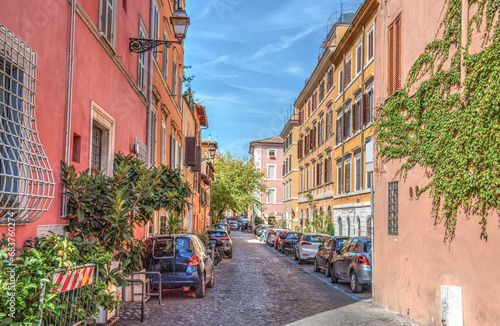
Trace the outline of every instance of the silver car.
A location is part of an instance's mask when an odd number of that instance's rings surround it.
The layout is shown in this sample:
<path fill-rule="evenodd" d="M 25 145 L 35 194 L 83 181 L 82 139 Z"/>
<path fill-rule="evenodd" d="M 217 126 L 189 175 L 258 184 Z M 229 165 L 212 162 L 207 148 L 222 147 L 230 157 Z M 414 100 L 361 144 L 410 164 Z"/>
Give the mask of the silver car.
<path fill-rule="evenodd" d="M 371 240 L 366 238 L 358 237 L 353 237 L 344 243 L 344 244 L 334 255 L 330 268 L 331 278 L 331 283 L 344 282 L 348 282 L 353 293 L 361 292 L 363 286 L 371 284 Z"/>
<path fill-rule="evenodd" d="M 298 242 L 295 248 L 294 257 L 295 255 L 295 260 L 298 260 L 298 263 L 301 264 L 307 261 L 313 261 L 320 246 L 329 236 L 325 234 L 304 234 Z"/>

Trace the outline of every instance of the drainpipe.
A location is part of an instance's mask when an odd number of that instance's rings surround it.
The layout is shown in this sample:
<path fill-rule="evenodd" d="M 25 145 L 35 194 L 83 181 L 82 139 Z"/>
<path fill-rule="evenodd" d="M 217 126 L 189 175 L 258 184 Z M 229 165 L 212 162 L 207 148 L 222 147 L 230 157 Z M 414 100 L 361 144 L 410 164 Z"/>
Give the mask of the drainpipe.
<path fill-rule="evenodd" d="M 75 23 L 75 0 L 71 0 L 70 28 L 69 56 L 68 71 L 67 103 L 66 121 L 65 144 L 64 160 L 68 165 L 70 161 L 71 124 L 72 116 L 72 100 L 73 78 L 74 54 L 74 45 Z M 67 196 L 63 194 L 62 201 L 61 217 L 65 218 L 67 207 Z"/>
<path fill-rule="evenodd" d="M 374 219 L 374 172 L 372 172 L 374 171 L 370 172 L 371 176 L 371 186 L 370 190 L 371 204 L 371 219 L 372 219 L 371 223 L 372 227 L 371 234 L 372 246 L 371 263 L 372 291 L 372 304 L 376 305 L 375 304 L 374 297 L 374 266 L 374 224 L 375 226 Z"/>
<path fill-rule="evenodd" d="M 151 164 L 150 156 L 151 154 L 151 134 L 152 104 L 153 68 L 153 50 L 148 50 L 148 68 L 149 72 L 148 77 L 148 97 L 147 120 L 147 133 L 146 137 L 147 151 L 147 167 L 149 168 Z M 154 22 L 153 17 L 154 14 L 153 10 L 154 4 L 154 0 L 151 0 L 150 5 L 150 29 L 149 34 L 151 40 L 153 37 Z"/>

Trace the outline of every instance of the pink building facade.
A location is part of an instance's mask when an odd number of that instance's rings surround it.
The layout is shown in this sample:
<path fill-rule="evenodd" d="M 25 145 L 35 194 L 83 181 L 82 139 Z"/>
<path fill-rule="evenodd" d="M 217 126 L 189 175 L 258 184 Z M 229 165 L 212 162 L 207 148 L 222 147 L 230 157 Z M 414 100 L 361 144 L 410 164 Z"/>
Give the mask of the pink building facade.
<path fill-rule="evenodd" d="M 251 142 L 249 153 L 251 154 L 256 166 L 263 172 L 266 177 L 265 183 L 268 188 L 268 193 L 259 199 L 268 207 L 262 211 L 251 212 L 252 219 L 257 216 L 262 217 L 266 223 L 271 223 L 274 221 L 279 221 L 283 219 L 283 177 L 282 173 L 283 155 L 283 139 L 278 136 L 268 138 Z"/>
<path fill-rule="evenodd" d="M 76 166 L 77 171 L 88 169 L 101 169 L 107 176 L 112 174 L 114 152 L 130 154 L 137 144 L 148 145 L 148 104 L 151 98 L 151 89 L 148 79 L 150 67 L 149 52 L 141 55 L 129 51 L 129 38 L 149 38 L 151 1 L 83 0 L 37 0 L 28 2 L 2 1 L 0 13 L 0 100 L 2 126 L 1 130 L 0 213 L 0 234 L 7 231 L 7 214 L 15 214 L 15 245 L 21 247 L 28 238 L 47 235 L 49 231 L 63 235 L 65 208 L 63 203 L 60 161 Z M 137 229 L 136 237 L 144 237 L 145 227 Z M 31 167 L 36 167 L 40 173 L 29 173 Z M 23 132 L 18 132 L 16 125 L 22 126 Z M 147 161 L 147 156 L 143 155 L 142 160 Z"/>
<path fill-rule="evenodd" d="M 416 192 L 431 182 L 430 169 L 425 170 L 418 165 L 412 169 L 404 179 L 398 178 L 396 174 L 404 160 L 393 160 L 385 164 L 376 165 L 374 174 L 375 200 L 374 229 L 374 304 L 408 316 L 426 325 L 498 325 L 500 318 L 498 307 L 500 288 L 498 273 L 498 249 L 500 245 L 500 231 L 497 214 L 490 214 L 487 242 L 481 235 L 480 217 L 473 214 L 467 215 L 459 208 L 454 236 L 445 240 L 446 224 L 435 220 L 432 216 L 432 200 L 429 195 L 429 190 L 420 194 Z M 424 50 L 426 45 L 442 35 L 438 32 L 449 2 L 444 0 L 432 0 L 419 1 L 393 0 L 380 2 L 380 10 L 376 19 L 375 60 L 375 101 L 378 107 L 389 99 L 389 89 L 396 90 L 404 85 L 413 64 Z M 401 81 L 400 85 L 390 85 L 390 36 L 399 37 L 395 42 L 401 49 L 395 63 L 401 74 L 392 81 Z M 467 24 L 477 9 L 477 3 L 469 6 L 469 0 L 461 1 L 462 27 L 462 47 L 467 40 Z M 477 52 L 485 45 L 480 38 L 481 34 L 474 30 L 470 49 L 473 54 Z M 465 71 L 462 67 L 462 85 L 465 77 Z M 450 68 L 448 62 L 443 69 Z M 442 151 L 450 150 L 442 147 Z"/>

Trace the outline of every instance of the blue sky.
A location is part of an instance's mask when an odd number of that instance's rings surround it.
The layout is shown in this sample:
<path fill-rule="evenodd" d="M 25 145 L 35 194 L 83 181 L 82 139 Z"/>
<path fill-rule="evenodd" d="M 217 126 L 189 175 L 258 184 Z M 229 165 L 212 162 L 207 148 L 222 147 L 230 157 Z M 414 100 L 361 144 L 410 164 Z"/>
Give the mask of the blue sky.
<path fill-rule="evenodd" d="M 288 118 L 290 109 L 318 61 L 320 46 L 327 34 L 327 21 L 335 10 L 340 10 L 340 0 L 316 0 L 312 1 L 294 0 L 211 0 L 207 1 L 191 0 L 186 2 L 186 10 L 191 20 L 185 44 L 185 65 L 193 67 L 185 71 L 186 76 L 195 76 L 192 85 L 196 97 L 206 107 L 209 125 L 209 129 L 203 131 L 203 139 L 210 137 L 219 142 L 219 148 L 225 148 L 241 156 L 248 155 L 249 145 L 251 141 L 279 135 L 284 125 L 284 115 Z M 351 0 L 351 4 L 361 1 Z"/>

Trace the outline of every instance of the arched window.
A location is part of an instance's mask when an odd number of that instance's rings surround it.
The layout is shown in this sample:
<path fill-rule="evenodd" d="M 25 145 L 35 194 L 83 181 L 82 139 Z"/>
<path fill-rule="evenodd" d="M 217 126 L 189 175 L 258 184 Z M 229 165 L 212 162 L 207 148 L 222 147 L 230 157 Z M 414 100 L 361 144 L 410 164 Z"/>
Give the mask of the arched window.
<path fill-rule="evenodd" d="M 357 217 L 357 222 L 356 220 L 358 232 L 358 234 L 356 235 L 361 236 L 361 226 L 360 219 L 361 218 Z"/>
<path fill-rule="evenodd" d="M 310 223 L 309 222 L 309 209 L 307 209 L 306 212 L 306 224 Z"/>
<path fill-rule="evenodd" d="M 372 231 L 372 222 L 371 217 L 370 215 L 367 219 L 366 226 L 366 235 L 367 237 L 371 237 Z"/>
<path fill-rule="evenodd" d="M 348 236 L 350 237 L 351 235 L 351 226 L 350 219 L 348 216 L 347 221 Z"/>
<path fill-rule="evenodd" d="M 330 205 L 327 210 L 327 212 L 328 220 L 331 221 L 332 213 Z"/>
<path fill-rule="evenodd" d="M 342 220 L 339 216 L 338 221 L 338 226 L 339 232 L 339 236 L 342 236 L 343 235 Z"/>

